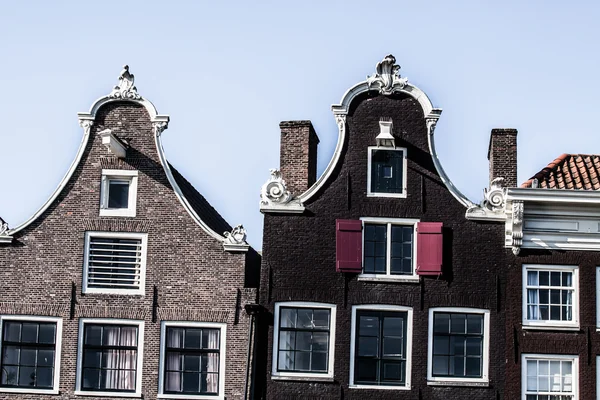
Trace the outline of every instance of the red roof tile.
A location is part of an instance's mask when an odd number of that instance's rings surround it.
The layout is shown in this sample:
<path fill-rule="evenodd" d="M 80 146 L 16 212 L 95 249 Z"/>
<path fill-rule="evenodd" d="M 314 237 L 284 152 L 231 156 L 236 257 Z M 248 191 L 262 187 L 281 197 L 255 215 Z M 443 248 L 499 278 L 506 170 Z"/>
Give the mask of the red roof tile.
<path fill-rule="evenodd" d="M 531 178 L 521 185 L 522 188 L 531 188 L 535 179 L 537 179 L 537 188 L 563 189 L 580 190 L 600 190 L 600 180 L 599 176 L 600 164 L 600 155 L 562 154 Z"/>

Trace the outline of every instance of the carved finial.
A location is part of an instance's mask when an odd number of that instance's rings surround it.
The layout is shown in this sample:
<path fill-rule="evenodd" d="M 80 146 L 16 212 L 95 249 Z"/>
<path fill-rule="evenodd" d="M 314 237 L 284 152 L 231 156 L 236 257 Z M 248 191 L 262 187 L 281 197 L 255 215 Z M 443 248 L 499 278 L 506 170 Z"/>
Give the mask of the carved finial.
<path fill-rule="evenodd" d="M 231 232 L 224 232 L 225 242 L 229 244 L 239 245 L 240 244 L 246 244 L 246 237 L 247 237 L 245 228 L 241 224 L 233 228 Z"/>
<path fill-rule="evenodd" d="M 156 121 L 152 123 L 154 129 L 157 136 L 160 136 L 163 131 L 168 128 L 168 122 L 170 121 Z"/>
<path fill-rule="evenodd" d="M 114 88 L 109 97 L 117 99 L 125 99 L 140 100 L 141 96 L 137 93 L 137 89 L 134 85 L 134 75 L 129 72 L 129 66 L 125 65 L 122 70 L 119 77 L 119 83 Z"/>
<path fill-rule="evenodd" d="M 9 228 L 7 221 L 6 223 L 1 217 L 0 219 L 0 236 L 8 236 L 8 232 Z"/>
<path fill-rule="evenodd" d="M 505 198 L 506 196 L 505 191 L 502 185 L 505 179 L 501 177 L 496 177 L 491 183 L 489 189 L 484 189 L 484 199 L 482 205 L 491 211 L 496 212 L 503 211 L 505 204 Z"/>
<path fill-rule="evenodd" d="M 261 205 L 267 206 L 273 204 L 285 204 L 291 201 L 293 196 L 286 188 L 286 184 L 281 175 L 281 172 L 277 169 L 270 169 L 271 176 L 267 182 L 262 186 L 261 193 Z"/>
<path fill-rule="evenodd" d="M 370 90 L 372 86 L 378 88 L 380 93 L 386 95 L 392 94 L 396 88 L 401 89 L 405 87 L 408 82 L 408 78 L 401 78 L 399 72 L 400 66 L 395 64 L 396 60 L 392 54 L 386 56 L 383 60 L 376 65 L 376 73 L 370 76 L 367 76 L 367 85 Z"/>

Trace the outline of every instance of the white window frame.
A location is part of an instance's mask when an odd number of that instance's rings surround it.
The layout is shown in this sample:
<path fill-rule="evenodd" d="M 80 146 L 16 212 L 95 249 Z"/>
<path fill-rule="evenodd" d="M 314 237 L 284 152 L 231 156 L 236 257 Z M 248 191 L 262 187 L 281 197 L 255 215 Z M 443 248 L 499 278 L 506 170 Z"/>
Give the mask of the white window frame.
<path fill-rule="evenodd" d="M 372 146 L 368 146 L 368 160 L 367 183 L 367 197 L 382 197 L 403 198 L 407 198 L 407 149 L 402 147 L 396 147 L 394 148 L 390 147 Z M 391 193 L 371 192 L 371 182 L 372 160 L 372 154 L 374 150 L 391 151 L 403 151 L 403 182 L 402 180 L 403 189 L 401 193 Z"/>
<path fill-rule="evenodd" d="M 544 354 L 521 354 L 521 399 L 526 400 L 527 396 L 527 359 L 536 360 L 552 361 L 556 360 L 565 361 L 563 360 L 572 361 L 572 374 L 573 400 L 579 400 L 579 356 L 575 355 L 566 355 Z M 564 393 L 554 392 L 552 393 L 559 396 L 564 395 Z"/>
<path fill-rule="evenodd" d="M 159 373 L 158 398 L 173 399 L 203 399 L 224 400 L 225 398 L 226 356 L 226 335 L 227 323 L 176 321 L 162 321 L 161 324 Z M 174 326 L 188 328 L 207 328 L 220 329 L 219 358 L 219 384 L 218 395 L 200 395 L 178 394 L 164 394 L 165 367 L 166 337 L 166 328 Z"/>
<path fill-rule="evenodd" d="M 0 387 L 0 392 L 5 393 L 30 393 L 39 395 L 44 394 L 59 394 L 60 371 L 61 359 L 62 335 L 62 318 L 58 317 L 19 315 L 0 315 L 0 348 L 3 341 L 4 323 L 6 321 L 33 322 L 38 322 L 55 323 L 56 326 L 54 372 L 53 383 L 53 389 L 17 388 Z"/>
<path fill-rule="evenodd" d="M 599 369 L 600 363 L 600 356 L 597 356 L 596 359 L 596 387 L 597 399 L 600 399 L 600 367 Z"/>
<path fill-rule="evenodd" d="M 412 350 L 413 326 L 413 307 L 389 305 L 367 304 L 369 305 L 358 305 L 352 306 L 351 336 L 350 353 L 350 369 L 349 388 L 354 389 L 362 389 L 401 390 L 411 390 Z M 357 325 L 356 316 L 358 310 L 380 311 L 397 312 L 407 312 L 406 350 L 405 386 L 385 385 L 376 385 L 354 384 L 356 337 L 356 329 Z"/>
<path fill-rule="evenodd" d="M 364 271 L 365 231 L 364 224 L 374 224 L 387 225 L 386 262 L 386 274 L 375 274 L 362 272 L 358 276 L 358 280 L 365 281 L 409 282 L 418 283 L 420 278 L 416 271 L 417 261 L 417 223 L 421 221 L 418 219 L 408 219 L 377 217 L 360 217 L 363 226 L 362 233 L 362 271 Z M 412 271 L 412 275 L 393 275 L 390 273 L 391 263 L 391 225 L 413 226 L 413 246 Z"/>
<path fill-rule="evenodd" d="M 272 365 L 271 378 L 277 380 L 296 380 L 319 381 L 332 381 L 334 377 L 335 343 L 336 313 L 336 304 L 312 302 L 279 302 L 275 304 L 274 317 L 273 340 Z M 281 371 L 277 371 L 278 355 L 279 333 L 280 307 L 303 308 L 317 308 L 330 310 L 330 323 L 329 338 L 328 361 L 328 366 L 327 373 L 291 372 Z"/>
<path fill-rule="evenodd" d="M 101 187 L 100 216 L 111 216 L 132 217 L 136 217 L 137 192 L 138 174 L 138 170 L 128 170 L 102 169 Z M 109 181 L 113 179 L 126 180 L 130 182 L 128 196 L 128 208 L 108 209 Z"/>
<path fill-rule="evenodd" d="M 490 310 L 484 309 L 456 307 L 436 307 L 429 309 L 428 349 L 427 374 L 428 385 L 440 385 L 481 386 L 487 386 L 489 383 L 489 354 L 490 332 Z M 457 377 L 434 377 L 432 372 L 433 362 L 434 312 L 449 313 L 474 314 L 483 314 L 484 318 L 483 327 L 482 366 L 482 378 Z"/>
<path fill-rule="evenodd" d="M 147 233 L 104 232 L 92 231 L 85 231 L 85 237 L 83 275 L 82 293 L 89 293 L 116 294 L 131 295 L 145 295 L 145 282 L 147 255 Z M 103 288 L 88 288 L 88 277 L 89 251 L 90 237 L 119 238 L 124 238 L 141 239 L 141 247 L 140 280 L 140 288 L 135 290 L 131 289 Z"/>
<path fill-rule="evenodd" d="M 522 295 L 521 299 L 522 305 L 522 321 L 523 329 L 556 330 L 578 330 L 580 326 L 579 317 L 579 269 L 577 265 L 555 265 L 533 264 L 523 264 L 522 271 Z M 572 311 L 573 321 L 535 320 L 527 320 L 527 272 L 532 270 L 543 271 L 559 271 L 572 272 L 573 290 Z"/>
<path fill-rule="evenodd" d="M 600 266 L 597 266 L 596 269 L 596 325 L 597 331 L 600 331 Z M 600 391 L 598 393 L 599 399 L 600 397 Z M 600 389 L 600 385 L 599 388 Z"/>
<path fill-rule="evenodd" d="M 74 393 L 75 395 L 101 397 L 133 397 L 138 398 L 142 397 L 142 382 L 143 360 L 144 336 L 144 321 L 140 320 L 120 319 L 94 318 L 81 318 L 79 322 L 78 345 L 77 349 L 76 386 Z M 82 366 L 84 330 L 85 324 L 105 324 L 138 326 L 138 335 L 136 381 L 136 388 L 135 392 L 101 391 L 90 391 L 81 389 L 82 381 Z"/>

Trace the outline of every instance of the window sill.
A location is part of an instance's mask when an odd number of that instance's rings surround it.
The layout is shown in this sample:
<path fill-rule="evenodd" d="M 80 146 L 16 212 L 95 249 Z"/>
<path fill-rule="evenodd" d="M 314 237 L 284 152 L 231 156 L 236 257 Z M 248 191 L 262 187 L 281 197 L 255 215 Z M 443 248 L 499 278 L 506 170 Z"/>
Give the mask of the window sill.
<path fill-rule="evenodd" d="M 385 386 L 373 385 L 355 384 L 357 385 L 351 384 L 353 385 L 349 385 L 349 389 L 358 389 L 379 390 L 411 390 L 411 386 L 410 385 L 402 386 Z"/>
<path fill-rule="evenodd" d="M 379 197 L 398 198 L 407 198 L 407 196 L 406 192 L 400 193 L 372 193 L 368 192 L 367 195 L 367 197 Z"/>
<path fill-rule="evenodd" d="M 428 380 L 427 383 L 428 386 L 453 386 L 458 387 L 456 386 L 465 387 L 489 387 L 489 381 L 485 380 L 486 381 L 471 381 L 449 380 Z"/>
<path fill-rule="evenodd" d="M 183 399 L 206 400 L 210 400 L 208 399 L 217 400 L 223 400 L 226 398 L 222 395 L 200 395 L 178 394 L 159 394 L 158 393 L 157 398 L 162 399 Z"/>
<path fill-rule="evenodd" d="M 417 276 L 413 276 L 409 275 L 403 276 L 376 275 L 367 274 L 362 274 L 358 276 L 358 281 L 373 282 L 398 283 L 419 283 L 421 277 Z"/>
<path fill-rule="evenodd" d="M 290 381 L 300 381 L 323 382 L 334 382 L 334 378 L 331 376 L 313 375 L 315 376 L 303 375 L 296 376 L 294 375 L 271 375 L 271 380 Z"/>
<path fill-rule="evenodd" d="M 80 396 L 104 397 L 117 397 L 138 398 L 142 398 L 142 393 L 120 392 L 113 392 L 91 391 L 84 391 L 78 390 L 74 392 L 74 394 Z"/>
<path fill-rule="evenodd" d="M 37 389 L 39 390 L 28 388 L 18 388 L 0 387 L 0 393 L 11 393 L 30 394 L 34 394 L 38 395 L 45 394 L 55 395 L 59 394 L 59 390 L 49 389 Z"/>
<path fill-rule="evenodd" d="M 571 325 L 573 326 L 565 325 L 529 325 L 523 324 L 522 327 L 523 330 L 548 330 L 553 331 L 551 330 L 566 331 L 579 331 L 581 326 L 577 325 Z"/>
<path fill-rule="evenodd" d="M 135 217 L 136 215 L 136 210 L 132 209 L 104 209 L 100 208 L 99 216 L 120 217 Z"/>
<path fill-rule="evenodd" d="M 82 294 L 88 295 L 92 294 L 97 295 L 95 294 L 102 295 L 120 295 L 141 296 L 145 296 L 145 292 L 138 289 L 134 290 L 106 289 L 91 289 L 85 288 L 82 290 Z"/>

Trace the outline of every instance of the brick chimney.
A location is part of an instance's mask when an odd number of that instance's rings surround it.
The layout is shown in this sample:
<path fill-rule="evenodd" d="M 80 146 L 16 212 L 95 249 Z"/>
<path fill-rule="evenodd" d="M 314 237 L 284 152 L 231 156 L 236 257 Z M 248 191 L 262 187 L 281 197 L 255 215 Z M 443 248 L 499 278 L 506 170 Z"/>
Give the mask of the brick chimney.
<path fill-rule="evenodd" d="M 294 195 L 299 195 L 306 191 L 316 181 L 317 165 L 317 147 L 319 140 L 311 121 L 284 121 L 280 123 L 281 134 L 280 149 L 280 170 L 283 178 L 286 182 L 288 190 Z"/>
<path fill-rule="evenodd" d="M 489 169 L 489 176 L 490 182 L 497 177 L 504 177 L 503 187 L 517 187 L 517 129 L 492 129 L 490 139 L 488 151 Z"/>

